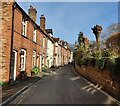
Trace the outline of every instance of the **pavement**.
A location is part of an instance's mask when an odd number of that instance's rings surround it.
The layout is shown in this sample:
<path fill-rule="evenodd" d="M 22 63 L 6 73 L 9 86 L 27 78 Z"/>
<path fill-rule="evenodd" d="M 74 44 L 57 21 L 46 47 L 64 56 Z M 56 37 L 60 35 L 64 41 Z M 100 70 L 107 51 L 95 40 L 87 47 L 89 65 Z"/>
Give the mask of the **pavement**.
<path fill-rule="evenodd" d="M 0 96 L 0 100 L 2 100 L 0 104 L 5 104 L 6 105 L 13 100 L 21 93 L 31 86 L 33 84 L 39 80 L 43 77 L 47 76 L 52 74 L 52 70 L 53 71 L 58 68 L 52 68 L 46 71 L 47 72 L 42 72 L 39 74 L 35 76 L 29 77 L 26 79 L 19 81 L 14 82 L 8 85 L 1 87 L 0 92 L 1 93 L 2 93 Z"/>

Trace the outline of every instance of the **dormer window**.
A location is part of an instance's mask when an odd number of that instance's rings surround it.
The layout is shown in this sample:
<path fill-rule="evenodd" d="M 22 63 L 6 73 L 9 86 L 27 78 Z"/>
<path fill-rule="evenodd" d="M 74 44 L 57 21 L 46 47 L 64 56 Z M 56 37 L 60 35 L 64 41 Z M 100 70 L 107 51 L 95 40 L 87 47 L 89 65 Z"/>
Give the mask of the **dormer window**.
<path fill-rule="evenodd" d="M 37 31 L 38 30 L 34 29 L 33 37 L 33 41 L 36 42 L 37 32 Z"/>
<path fill-rule="evenodd" d="M 22 21 L 22 35 L 25 36 L 26 36 L 27 26 L 27 22 L 23 16 Z"/>

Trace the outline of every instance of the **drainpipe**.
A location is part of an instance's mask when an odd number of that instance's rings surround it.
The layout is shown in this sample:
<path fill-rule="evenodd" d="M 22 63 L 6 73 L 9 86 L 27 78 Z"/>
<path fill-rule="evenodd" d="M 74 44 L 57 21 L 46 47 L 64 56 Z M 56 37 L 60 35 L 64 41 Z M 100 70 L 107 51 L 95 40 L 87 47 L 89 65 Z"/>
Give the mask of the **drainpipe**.
<path fill-rule="evenodd" d="M 14 31 L 14 10 L 16 6 L 16 5 L 15 1 L 12 6 L 12 24 L 11 37 L 11 43 L 10 56 L 10 66 L 9 71 L 10 69 L 9 76 L 9 83 L 12 81 L 10 80 L 12 69 L 11 71 L 12 63 L 12 57 L 13 47 L 13 43 Z"/>

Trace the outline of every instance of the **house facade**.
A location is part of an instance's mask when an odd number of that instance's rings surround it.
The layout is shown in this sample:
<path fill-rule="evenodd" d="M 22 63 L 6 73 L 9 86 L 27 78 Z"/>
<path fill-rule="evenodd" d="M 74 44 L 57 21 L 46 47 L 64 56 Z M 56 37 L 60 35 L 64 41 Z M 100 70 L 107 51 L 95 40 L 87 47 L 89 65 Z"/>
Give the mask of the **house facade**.
<path fill-rule="evenodd" d="M 62 45 L 60 43 L 60 38 L 53 38 L 54 42 L 55 42 L 54 45 L 54 65 L 57 66 L 62 66 Z"/>
<path fill-rule="evenodd" d="M 37 12 L 35 8 L 31 6 L 30 6 L 28 16 L 21 7 L 15 2 L 2 2 L 3 8 L 2 12 L 3 12 L 2 18 L 3 18 L 2 24 L 3 22 L 2 35 L 2 40 L 3 46 L 2 44 L 3 50 L 3 55 L 4 57 L 2 59 L 2 72 L 3 72 L 1 76 L 4 82 L 12 80 L 16 80 L 17 77 L 21 71 L 25 71 L 27 74 L 27 76 L 31 76 L 31 71 L 34 66 L 38 66 L 41 70 L 44 64 L 46 64 L 46 35 L 35 22 L 36 22 L 36 16 Z"/>
<path fill-rule="evenodd" d="M 68 43 L 65 41 L 61 40 L 58 38 L 53 38 L 55 42 L 54 50 L 55 48 L 54 54 L 55 66 L 62 66 L 67 64 L 70 63 L 71 51 L 68 46 Z"/>
<path fill-rule="evenodd" d="M 47 45 L 46 49 L 47 47 L 46 52 L 46 66 L 49 68 L 54 65 L 54 55 L 53 57 L 54 51 L 54 41 L 52 37 L 53 35 L 52 29 L 46 29 L 47 35 L 48 33 L 49 38 L 47 38 Z"/>

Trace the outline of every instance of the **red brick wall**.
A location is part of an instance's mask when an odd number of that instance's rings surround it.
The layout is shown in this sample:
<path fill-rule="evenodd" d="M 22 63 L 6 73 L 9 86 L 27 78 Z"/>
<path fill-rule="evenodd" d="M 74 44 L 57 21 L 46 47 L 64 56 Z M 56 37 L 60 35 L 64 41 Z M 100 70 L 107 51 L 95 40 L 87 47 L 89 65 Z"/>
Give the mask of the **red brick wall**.
<path fill-rule="evenodd" d="M 80 67 L 76 65 L 76 71 L 83 76 L 89 80 L 95 83 L 96 84 L 100 85 L 104 88 L 101 88 L 114 96 L 114 97 L 120 100 L 120 85 L 118 81 L 116 80 L 117 81 L 113 81 L 108 70 L 101 71 L 95 68 L 89 66 L 85 67 L 85 66 Z"/>
<path fill-rule="evenodd" d="M 2 33 L 1 38 L 2 36 L 1 40 L 2 44 L 2 60 L 0 60 L 2 64 L 2 66 L 0 67 L 0 71 L 1 75 L 0 73 L 0 78 L 2 78 L 0 82 L 5 82 L 9 80 L 9 71 L 8 71 L 10 67 L 10 51 L 11 47 L 10 49 L 11 41 L 11 35 L 12 23 L 11 19 L 12 21 L 12 2 L 1 2 L 2 4 L 2 10 L 1 8 L 2 12 L 2 24 L 1 29 L 2 27 Z"/>

